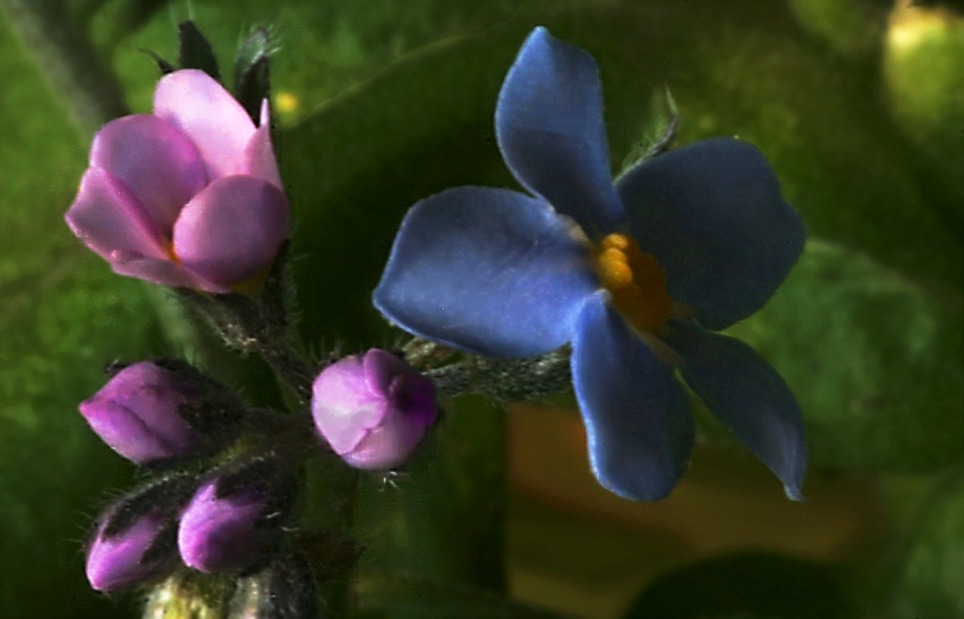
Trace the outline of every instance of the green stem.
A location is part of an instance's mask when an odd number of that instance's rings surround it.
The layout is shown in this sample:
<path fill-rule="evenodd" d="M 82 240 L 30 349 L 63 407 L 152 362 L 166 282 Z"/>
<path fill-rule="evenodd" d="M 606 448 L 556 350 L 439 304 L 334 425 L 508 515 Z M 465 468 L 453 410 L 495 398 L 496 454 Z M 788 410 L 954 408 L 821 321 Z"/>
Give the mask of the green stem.
<path fill-rule="evenodd" d="M 85 135 L 89 136 L 110 120 L 129 113 L 120 82 L 93 45 L 84 21 L 79 20 L 66 9 L 61 0 L 0 0 L 0 5 L 4 10 L 11 26 L 35 60 L 48 84 L 60 99 L 74 121 Z"/>

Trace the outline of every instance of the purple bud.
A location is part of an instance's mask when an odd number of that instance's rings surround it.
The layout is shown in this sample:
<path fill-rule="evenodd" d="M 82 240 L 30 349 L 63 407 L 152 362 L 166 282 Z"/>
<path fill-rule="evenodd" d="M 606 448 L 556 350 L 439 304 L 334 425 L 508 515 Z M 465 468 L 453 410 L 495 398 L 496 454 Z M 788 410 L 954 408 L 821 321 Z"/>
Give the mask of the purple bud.
<path fill-rule="evenodd" d="M 156 551 L 157 547 L 167 545 L 159 542 L 166 535 L 174 532 L 168 521 L 157 511 L 137 520 L 126 530 L 106 536 L 104 531 L 106 524 L 99 527 L 98 532 L 88 551 L 86 566 L 87 579 L 93 589 L 104 592 L 109 592 L 143 582 L 163 574 L 171 567 L 170 559 L 176 555 Z"/>
<path fill-rule="evenodd" d="M 364 469 L 383 470 L 398 466 L 409 456 L 438 416 L 433 382 L 387 350 L 371 349 L 366 354 L 347 357 L 325 368 L 314 381 L 311 407 L 317 429 L 334 451 L 353 467 Z"/>
<path fill-rule="evenodd" d="M 205 573 L 249 569 L 270 557 L 277 548 L 282 536 L 281 525 L 287 521 L 293 496 L 291 478 L 274 473 L 270 464 L 262 461 L 237 473 L 212 478 L 201 486 L 182 513 L 178 529 L 177 542 L 181 557 L 186 565 Z"/>
<path fill-rule="evenodd" d="M 87 550 L 86 574 L 91 587 L 98 591 L 107 592 L 138 584 L 162 576 L 174 568 L 177 562 L 175 539 L 176 531 L 176 515 L 191 487 L 189 478 L 169 478 L 137 490 L 119 501 L 102 515 L 96 527 L 96 533 Z"/>
<path fill-rule="evenodd" d="M 109 263 L 116 273 L 170 286 L 187 287 L 215 293 L 227 293 L 255 280 L 270 266 L 288 235 L 290 213 L 272 148 L 267 100 L 262 101 L 258 127 L 241 105 L 219 83 L 200 70 L 186 69 L 163 76 L 155 89 L 153 114 L 130 115 L 111 121 L 98 131 L 91 146 L 90 163 L 65 219 L 74 234 Z"/>
<path fill-rule="evenodd" d="M 149 361 L 129 365 L 115 374 L 105 386 L 93 396 L 80 404 L 79 409 L 95 433 L 117 453 L 138 464 L 173 458 L 190 454 L 198 445 L 200 437 L 180 413 L 183 408 L 195 407 L 203 400 L 204 391 L 201 385 L 190 377 Z"/>

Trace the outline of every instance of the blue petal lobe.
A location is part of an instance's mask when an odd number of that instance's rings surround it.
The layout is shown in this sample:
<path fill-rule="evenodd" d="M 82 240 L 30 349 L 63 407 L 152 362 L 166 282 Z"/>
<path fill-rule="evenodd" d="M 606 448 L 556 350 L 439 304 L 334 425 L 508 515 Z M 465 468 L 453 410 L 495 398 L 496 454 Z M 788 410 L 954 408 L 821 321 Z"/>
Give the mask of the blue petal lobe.
<path fill-rule="evenodd" d="M 575 318 L 586 297 L 600 287 L 589 265 L 587 251 L 570 233 L 570 224 L 543 202 L 509 190 L 475 187 L 459 187 L 436 194 L 414 205 L 403 220 L 380 282 L 374 292 L 374 304 L 387 318 L 413 334 L 477 354 L 498 357 L 522 357 L 543 354 L 570 341 Z"/>
<path fill-rule="evenodd" d="M 684 360 L 680 370 L 686 382 L 716 416 L 760 459 L 772 470 L 783 483 L 787 496 L 794 500 L 803 500 L 801 489 L 806 472 L 807 458 L 806 438 L 802 414 L 797 401 L 780 375 L 754 350 L 737 339 L 713 333 L 689 323 L 677 322 L 666 336 L 667 341 Z"/>
<path fill-rule="evenodd" d="M 732 139 L 713 139 L 675 150 L 638 165 L 619 179 L 617 187 L 632 220 L 633 233 L 641 249 L 655 256 L 665 271 L 668 291 L 673 299 L 693 307 L 704 324 L 714 329 L 721 329 L 753 313 L 765 303 L 784 279 L 801 253 L 806 235 L 805 227 L 796 211 L 784 201 L 774 172 L 762 154 L 752 145 Z"/>
<path fill-rule="evenodd" d="M 651 350 L 625 323 L 619 314 L 608 305 L 605 293 L 600 293 L 589 299 L 579 317 L 571 359 L 574 388 L 587 432 L 591 467 L 599 482 L 610 491 L 628 499 L 653 501 L 664 498 L 671 492 L 685 469 L 694 442 L 694 424 L 688 401 L 671 368 L 660 362 Z"/>
<path fill-rule="evenodd" d="M 572 217 L 594 238 L 614 231 L 624 219 L 623 209 L 612 185 L 608 150 L 602 113 L 602 96 L 597 64 L 585 51 L 553 38 L 545 28 L 539 27 L 532 32 L 523 45 L 503 84 L 498 100 L 495 118 L 497 140 L 504 159 L 517 180 L 530 191 L 542 196 L 560 212 Z"/>

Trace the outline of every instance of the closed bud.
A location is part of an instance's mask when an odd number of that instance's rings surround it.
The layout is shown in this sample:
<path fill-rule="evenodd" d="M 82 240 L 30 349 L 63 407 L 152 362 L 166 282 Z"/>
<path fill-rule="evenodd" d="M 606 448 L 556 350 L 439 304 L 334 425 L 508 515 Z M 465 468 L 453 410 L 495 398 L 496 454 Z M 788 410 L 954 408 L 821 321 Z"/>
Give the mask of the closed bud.
<path fill-rule="evenodd" d="M 374 470 L 386 470 L 402 464 L 438 418 L 434 383 L 389 351 L 373 349 L 364 354 L 347 357 L 325 368 L 314 381 L 311 408 L 317 429 L 334 451 L 353 467 Z"/>
<path fill-rule="evenodd" d="M 80 404 L 79 409 L 95 433 L 117 453 L 139 465 L 189 456 L 229 438 L 229 430 L 241 416 L 242 407 L 222 386 L 207 378 L 187 363 L 167 360 L 141 362 L 121 368 L 100 391 Z"/>
<path fill-rule="evenodd" d="M 319 591 L 313 572 L 307 560 L 302 555 L 291 555 L 276 559 L 258 572 L 238 579 L 235 590 L 229 603 L 227 616 L 233 619 L 312 619 L 318 616 Z"/>
<path fill-rule="evenodd" d="M 190 490 L 190 481 L 183 478 L 172 478 L 138 490 L 117 502 L 100 517 L 95 534 L 87 550 L 86 575 L 92 589 L 109 592 L 146 582 L 169 573 L 177 565 L 176 538 L 176 516 Z"/>
<path fill-rule="evenodd" d="M 296 489 L 295 479 L 289 471 L 280 469 L 274 459 L 261 459 L 239 466 L 231 464 L 231 471 L 217 473 L 200 486 L 181 515 L 177 537 L 177 544 L 182 560 L 186 565 L 202 572 L 242 571 L 254 568 L 271 557 L 277 549 L 283 534 L 282 526 L 290 520 Z"/>

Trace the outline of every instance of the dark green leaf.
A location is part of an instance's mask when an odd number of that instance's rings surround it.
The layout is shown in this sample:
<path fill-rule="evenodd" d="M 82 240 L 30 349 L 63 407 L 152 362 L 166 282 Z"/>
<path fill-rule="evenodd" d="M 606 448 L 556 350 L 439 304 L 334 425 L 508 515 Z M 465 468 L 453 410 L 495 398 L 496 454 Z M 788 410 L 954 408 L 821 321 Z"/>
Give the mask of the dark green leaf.
<path fill-rule="evenodd" d="M 758 553 L 728 555 L 711 559 L 677 570 L 659 578 L 636 599 L 626 613 L 624 619 L 797 619 L 843 619 L 850 616 L 839 575 L 832 569 L 821 565 L 781 556 Z"/>
<path fill-rule="evenodd" d="M 261 102 L 270 96 L 270 80 L 269 57 L 271 50 L 270 32 L 266 27 L 258 26 L 242 42 L 238 50 L 235 61 L 233 74 L 235 95 L 256 124 L 260 123 L 260 111 Z"/>
<path fill-rule="evenodd" d="M 964 616 L 964 591 L 960 585 L 964 580 L 964 477 L 959 470 L 935 482 L 926 480 L 902 480 L 885 485 L 888 497 L 905 511 L 904 518 L 899 518 L 898 533 L 887 537 L 893 543 L 887 549 L 885 568 L 876 572 L 877 578 L 869 592 L 866 612 L 888 619 L 950 618 Z M 911 485 L 911 493 L 905 490 Z"/>
<path fill-rule="evenodd" d="M 964 442 L 964 419 L 956 403 L 964 402 L 964 342 L 962 302 L 959 292 L 920 285 L 860 254 L 820 240 L 812 240 L 788 280 L 763 311 L 731 331 L 753 345 L 782 372 L 799 399 L 809 426 L 813 463 L 837 467 L 896 471 L 929 470 L 961 461 Z"/>
<path fill-rule="evenodd" d="M 211 44 L 192 21 L 183 21 L 178 26 L 179 45 L 178 56 L 179 69 L 200 69 L 216 80 L 220 81 L 220 70 Z"/>

